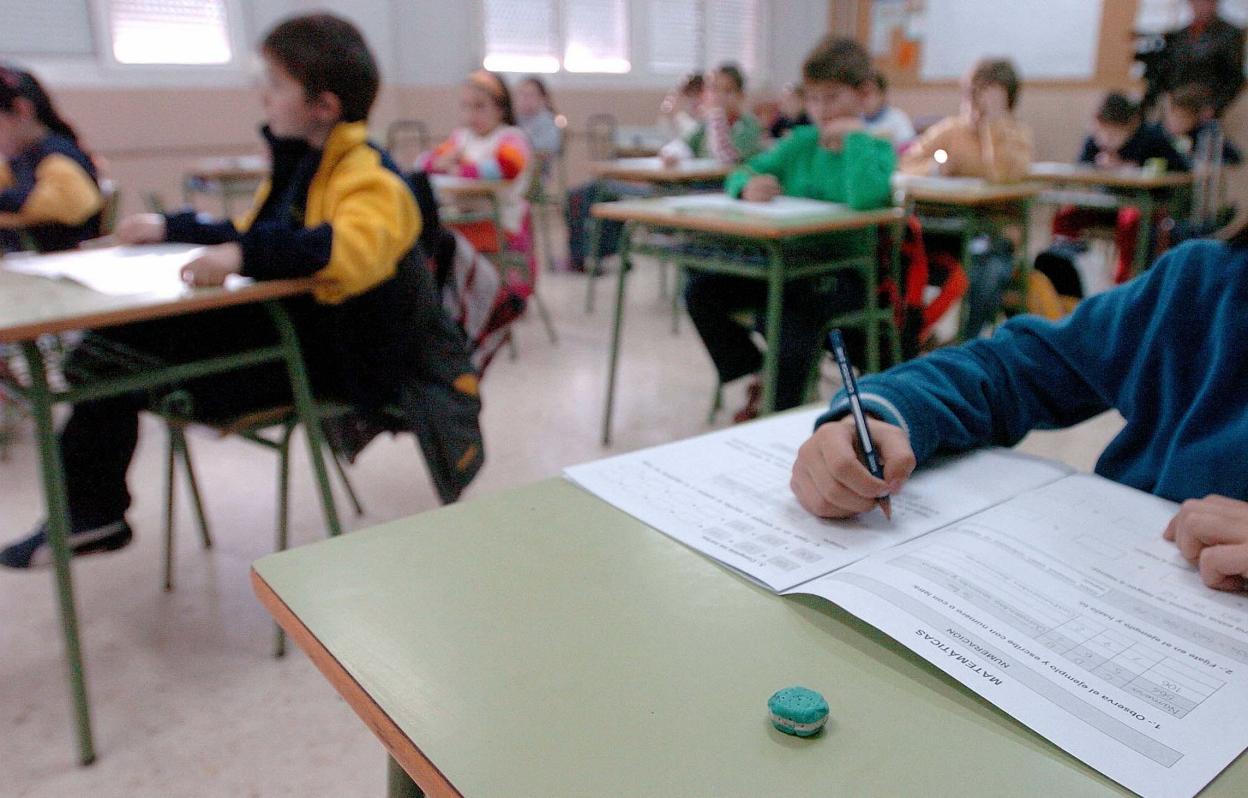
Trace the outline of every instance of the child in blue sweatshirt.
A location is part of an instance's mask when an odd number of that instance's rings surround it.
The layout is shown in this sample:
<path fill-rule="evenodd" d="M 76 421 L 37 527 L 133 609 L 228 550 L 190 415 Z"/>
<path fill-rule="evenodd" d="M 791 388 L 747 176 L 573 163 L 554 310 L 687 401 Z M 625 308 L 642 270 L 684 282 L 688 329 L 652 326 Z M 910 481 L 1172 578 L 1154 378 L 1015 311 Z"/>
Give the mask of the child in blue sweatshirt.
<path fill-rule="evenodd" d="M 1102 454 L 1094 470 L 1104 477 L 1185 504 L 1164 533 L 1200 571 L 1207 585 L 1222 589 L 1242 589 L 1248 570 L 1248 479 L 1241 465 L 1248 442 L 1248 419 L 1244 399 L 1248 370 L 1248 236 L 1242 232 L 1229 242 L 1191 242 L 1168 253 L 1146 274 L 1114 290 L 1085 300 L 1071 316 L 1058 323 L 1027 315 L 1010 320 L 992 337 L 939 351 L 860 381 L 863 406 L 872 415 L 871 430 L 886 464 L 884 481 L 873 478 L 857 459 L 853 445 L 854 429 L 844 393 L 838 394 L 799 454 L 793 470 L 792 489 L 806 510 L 823 517 L 846 517 L 870 510 L 876 496 L 900 490 L 914 468 L 940 451 L 961 451 L 989 445 L 1013 446 L 1031 429 L 1068 427 L 1114 407 L 1127 423 Z"/>

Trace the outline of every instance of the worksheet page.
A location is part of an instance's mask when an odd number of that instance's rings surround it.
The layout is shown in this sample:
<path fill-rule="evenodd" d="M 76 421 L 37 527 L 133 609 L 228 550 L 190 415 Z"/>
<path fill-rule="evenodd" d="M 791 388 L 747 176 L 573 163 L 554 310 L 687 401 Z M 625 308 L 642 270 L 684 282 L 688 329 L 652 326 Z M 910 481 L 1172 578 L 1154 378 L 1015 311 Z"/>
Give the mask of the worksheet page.
<path fill-rule="evenodd" d="M 777 196 L 766 202 L 755 202 L 734 198 L 724 194 L 692 194 L 665 199 L 666 204 L 678 210 L 695 211 L 704 210 L 733 212 L 757 217 L 778 219 L 814 217 L 850 213 L 848 205 L 798 197 Z"/>
<path fill-rule="evenodd" d="M 185 244 L 158 244 L 139 246 L 124 246 L 94 249 L 84 249 L 44 255 L 12 255 L 4 257 L 0 265 L 10 271 L 53 279 L 71 280 L 100 293 L 119 296 L 138 295 L 177 296 L 190 290 L 181 275 L 181 269 L 204 252 L 204 247 Z M 225 287 L 234 288 L 253 282 L 238 275 L 230 275 Z"/>
<path fill-rule="evenodd" d="M 790 488 L 791 470 L 800 446 L 808 439 L 823 408 L 785 414 L 682 441 L 568 468 L 564 473 L 568 479 L 652 527 L 779 592 L 840 568 L 873 552 L 893 546 L 983 510 L 1010 497 L 1065 476 L 1071 470 L 1060 464 L 1002 449 L 990 449 L 936 462 L 916 473 L 892 499 L 893 521 L 888 521 L 878 509 L 853 519 L 832 522 L 814 517 L 799 505 Z"/>
<path fill-rule="evenodd" d="M 1248 596 L 1211 591 L 1161 535 L 1177 505 L 1095 476 L 1073 474 L 906 544 L 871 556 L 792 591 L 822 596 L 891 636 L 1055 744 L 1126 787 L 1146 797 L 1195 795 L 1248 745 Z"/>

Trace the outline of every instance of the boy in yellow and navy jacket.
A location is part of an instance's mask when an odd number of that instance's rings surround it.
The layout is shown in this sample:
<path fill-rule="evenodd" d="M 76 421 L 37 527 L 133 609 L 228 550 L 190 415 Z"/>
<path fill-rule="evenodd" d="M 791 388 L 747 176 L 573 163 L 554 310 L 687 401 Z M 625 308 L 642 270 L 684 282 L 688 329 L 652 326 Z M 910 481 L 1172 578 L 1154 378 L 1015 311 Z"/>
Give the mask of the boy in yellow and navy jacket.
<path fill-rule="evenodd" d="M 184 277 L 198 285 L 220 285 L 233 273 L 260 280 L 312 277 L 314 296 L 288 303 L 317 395 L 347 402 L 359 412 L 376 414 L 384 407 L 399 407 L 402 427 L 417 433 L 442 501 L 453 501 L 482 464 L 483 453 L 476 421 L 480 405 L 464 338 L 443 311 L 415 245 L 422 225 L 415 198 L 389 158 L 367 142 L 366 118 L 379 86 L 378 70 L 360 34 L 350 23 L 325 13 L 291 19 L 274 29 L 261 45 L 267 72 L 262 94 L 273 167 L 250 212 L 236 222 L 205 219 L 191 212 L 164 216 L 146 214 L 123 220 L 116 234 L 126 244 L 172 241 L 208 244 L 204 254 L 184 268 Z M 133 536 L 124 516 L 130 502 L 124 479 L 137 442 L 137 417 L 148 398 L 134 395 L 76 405 L 60 437 L 72 521 L 70 543 L 76 554 L 124 547 Z M 276 335 L 264 309 L 247 306 L 202 315 L 124 326 L 107 332 L 108 340 L 169 360 L 197 360 L 271 342 Z M 197 418 L 213 419 L 290 402 L 290 388 L 284 369 L 270 365 L 188 383 Z M 0 551 L 0 565 L 28 567 L 48 561 L 45 529 Z"/>
<path fill-rule="evenodd" d="M 95 166 L 79 145 L 75 131 L 63 120 L 40 83 L 28 72 L 0 64 L 0 162 L 0 252 L 21 250 L 23 242 L 41 252 L 71 249 L 100 233 L 100 212 L 103 204 Z"/>

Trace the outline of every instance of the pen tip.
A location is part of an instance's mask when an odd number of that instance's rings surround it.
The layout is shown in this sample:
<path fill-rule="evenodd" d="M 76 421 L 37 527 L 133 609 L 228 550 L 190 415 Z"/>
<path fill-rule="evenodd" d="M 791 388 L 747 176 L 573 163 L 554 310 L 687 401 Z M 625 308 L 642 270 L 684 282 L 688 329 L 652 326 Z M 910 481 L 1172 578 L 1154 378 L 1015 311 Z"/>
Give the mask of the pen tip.
<path fill-rule="evenodd" d="M 890 497 L 886 496 L 878 499 L 878 503 L 887 520 L 891 521 L 892 515 Z"/>

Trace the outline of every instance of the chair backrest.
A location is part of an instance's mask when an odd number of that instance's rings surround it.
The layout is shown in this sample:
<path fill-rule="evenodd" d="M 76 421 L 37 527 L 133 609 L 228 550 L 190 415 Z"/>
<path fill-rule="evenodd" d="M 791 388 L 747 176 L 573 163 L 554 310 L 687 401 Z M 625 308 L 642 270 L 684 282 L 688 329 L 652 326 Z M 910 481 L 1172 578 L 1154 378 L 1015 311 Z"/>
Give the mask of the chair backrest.
<path fill-rule="evenodd" d="M 616 118 L 610 114 L 601 113 L 591 115 L 587 122 L 587 145 L 590 159 L 598 161 L 605 160 L 610 160 L 615 157 L 617 124 Z"/>
<path fill-rule="evenodd" d="M 1220 124 L 1214 123 L 1200 135 L 1194 145 L 1192 161 L 1194 176 L 1190 214 L 1190 222 L 1196 226 L 1206 226 L 1214 224 L 1225 194 L 1224 163 L 1225 138 Z"/>
<path fill-rule="evenodd" d="M 401 119 L 394 122 L 387 128 L 386 139 L 386 149 L 397 164 L 404 169 L 411 168 L 419 156 L 431 147 L 430 135 L 427 127 L 422 121 L 413 119 Z"/>

